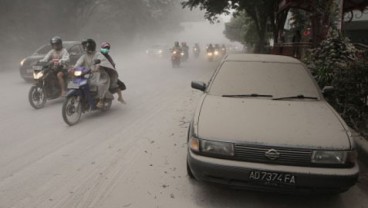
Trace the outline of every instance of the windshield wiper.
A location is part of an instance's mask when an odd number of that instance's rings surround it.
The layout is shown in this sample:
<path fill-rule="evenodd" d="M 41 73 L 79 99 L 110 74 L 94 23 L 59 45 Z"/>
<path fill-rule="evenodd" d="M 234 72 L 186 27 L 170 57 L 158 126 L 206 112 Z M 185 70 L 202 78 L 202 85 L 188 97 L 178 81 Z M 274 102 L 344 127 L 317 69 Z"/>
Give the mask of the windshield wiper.
<path fill-rule="evenodd" d="M 274 100 L 278 100 L 291 99 L 309 99 L 318 100 L 318 98 L 316 97 L 305 96 L 301 94 L 299 95 L 293 96 L 281 97 L 272 99 Z"/>
<path fill-rule="evenodd" d="M 251 94 L 247 94 L 231 95 L 222 95 L 222 97 L 237 97 L 235 98 L 242 97 L 274 97 L 271 95 L 259 94 L 253 93 Z"/>

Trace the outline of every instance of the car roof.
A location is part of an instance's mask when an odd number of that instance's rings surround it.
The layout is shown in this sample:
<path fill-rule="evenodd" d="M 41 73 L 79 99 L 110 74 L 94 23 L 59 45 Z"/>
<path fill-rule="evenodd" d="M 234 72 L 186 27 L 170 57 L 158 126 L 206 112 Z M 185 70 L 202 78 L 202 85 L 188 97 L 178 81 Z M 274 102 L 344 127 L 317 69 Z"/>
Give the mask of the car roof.
<path fill-rule="evenodd" d="M 225 59 L 225 61 L 233 61 L 238 62 L 236 61 L 245 62 L 269 62 L 288 63 L 301 63 L 299 60 L 292 57 L 279 55 L 261 54 L 229 54 Z"/>

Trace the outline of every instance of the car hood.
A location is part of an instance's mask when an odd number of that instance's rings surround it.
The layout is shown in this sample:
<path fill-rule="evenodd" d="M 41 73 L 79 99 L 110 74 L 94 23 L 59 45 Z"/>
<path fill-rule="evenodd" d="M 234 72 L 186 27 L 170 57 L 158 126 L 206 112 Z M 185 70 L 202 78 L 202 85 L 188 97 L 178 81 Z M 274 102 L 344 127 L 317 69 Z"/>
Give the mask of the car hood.
<path fill-rule="evenodd" d="M 329 149 L 350 149 L 351 146 L 347 131 L 339 117 L 325 101 L 297 100 L 272 100 L 268 98 L 227 98 L 207 95 L 203 100 L 200 111 L 197 123 L 197 133 L 199 138 L 205 139 L 262 145 L 279 146 L 302 148 Z"/>
<path fill-rule="evenodd" d="M 25 65 L 32 65 L 36 64 L 36 62 L 43 58 L 44 58 L 45 55 L 40 55 L 36 54 L 38 55 L 34 54 L 36 55 L 29 56 L 25 58 L 26 62 L 25 60 Z"/>

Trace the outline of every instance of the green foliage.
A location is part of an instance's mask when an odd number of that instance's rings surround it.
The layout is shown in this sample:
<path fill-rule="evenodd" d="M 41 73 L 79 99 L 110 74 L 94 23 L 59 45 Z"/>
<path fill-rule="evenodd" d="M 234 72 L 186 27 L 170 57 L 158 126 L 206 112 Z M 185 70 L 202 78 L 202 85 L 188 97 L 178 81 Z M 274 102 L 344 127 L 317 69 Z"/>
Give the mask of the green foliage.
<path fill-rule="evenodd" d="M 367 63 L 362 61 L 356 62 L 351 62 L 345 66 L 335 70 L 334 77 L 332 80 L 332 85 L 335 89 L 335 92 L 329 98 L 330 103 L 340 114 L 349 126 L 362 133 L 366 133 L 366 128 L 368 112 L 367 100 L 368 92 L 368 67 Z"/>
<path fill-rule="evenodd" d="M 350 127 L 351 127 L 362 133 L 367 123 L 366 118 L 368 114 L 367 102 L 368 90 L 368 64 L 362 60 L 358 60 L 355 56 L 357 51 L 347 38 L 343 37 L 340 33 L 334 31 L 330 33 L 327 39 L 321 42 L 319 46 L 312 50 L 310 52 L 304 61 L 311 67 L 314 75 L 320 87 L 329 86 L 334 86 L 334 93 L 326 97 L 329 102 L 340 114 Z"/>
<path fill-rule="evenodd" d="M 259 41 L 259 37 L 257 34 L 256 30 L 256 26 L 253 20 L 247 15 L 245 11 L 241 11 L 243 12 L 239 12 L 227 23 L 225 23 L 225 29 L 224 33 L 227 38 L 232 41 L 236 41 L 239 42 L 243 44 L 248 44 L 253 45 Z"/>
<path fill-rule="evenodd" d="M 332 30 L 327 38 L 320 43 L 319 46 L 311 50 L 307 55 L 304 61 L 313 69 L 317 80 L 321 87 L 328 85 L 330 85 L 334 77 L 335 69 L 340 68 L 346 66 L 350 62 L 355 59 L 356 50 L 354 46 L 350 43 L 349 39 L 344 37 L 336 30 Z"/>
<path fill-rule="evenodd" d="M 264 47 L 267 40 L 267 29 L 268 23 L 273 29 L 272 33 L 277 34 L 275 23 L 275 10 L 278 6 L 279 0 L 236 0 L 231 1 L 225 0 L 187 0 L 182 2 L 183 8 L 187 7 L 191 9 L 198 7 L 202 10 L 206 10 L 205 17 L 212 22 L 216 20 L 218 15 L 223 13 L 228 14 L 231 10 L 235 10 L 237 12 L 246 11 L 247 15 L 254 21 L 255 29 L 259 38 L 255 48 L 255 52 L 258 53 L 264 52 Z"/>

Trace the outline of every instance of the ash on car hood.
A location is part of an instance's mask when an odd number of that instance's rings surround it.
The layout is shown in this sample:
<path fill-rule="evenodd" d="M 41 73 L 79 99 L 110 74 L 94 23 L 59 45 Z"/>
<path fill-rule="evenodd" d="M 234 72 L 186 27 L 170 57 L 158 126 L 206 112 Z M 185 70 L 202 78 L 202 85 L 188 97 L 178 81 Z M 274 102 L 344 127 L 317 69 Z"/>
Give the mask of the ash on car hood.
<path fill-rule="evenodd" d="M 306 100 L 272 100 L 268 98 L 227 98 L 208 95 L 204 98 L 198 120 L 198 137 L 205 139 L 211 139 L 225 141 L 256 144 L 308 148 L 349 149 L 351 145 L 346 131 L 338 118 L 326 102 L 322 101 Z"/>

